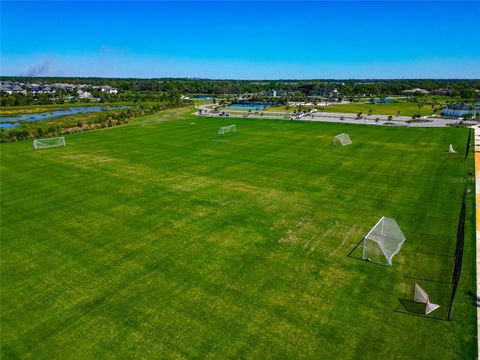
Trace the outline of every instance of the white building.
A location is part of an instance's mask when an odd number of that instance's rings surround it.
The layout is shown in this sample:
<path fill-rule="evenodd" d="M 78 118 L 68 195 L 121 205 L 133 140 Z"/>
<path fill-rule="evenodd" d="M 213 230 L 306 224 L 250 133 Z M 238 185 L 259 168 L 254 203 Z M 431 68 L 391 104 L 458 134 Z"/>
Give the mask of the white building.
<path fill-rule="evenodd" d="M 77 92 L 78 98 L 83 99 L 87 99 L 92 98 L 92 97 L 91 93 L 86 91 L 78 90 Z"/>
<path fill-rule="evenodd" d="M 100 87 L 101 91 L 104 92 L 111 94 L 117 94 L 118 92 L 118 90 L 108 85 L 104 85 Z"/>

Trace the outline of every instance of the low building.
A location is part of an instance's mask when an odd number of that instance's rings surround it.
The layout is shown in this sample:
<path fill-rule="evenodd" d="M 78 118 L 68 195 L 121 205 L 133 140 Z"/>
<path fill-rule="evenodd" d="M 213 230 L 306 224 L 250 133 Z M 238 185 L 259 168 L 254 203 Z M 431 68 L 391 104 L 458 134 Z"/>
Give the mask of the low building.
<path fill-rule="evenodd" d="M 403 93 L 410 94 L 415 94 L 426 95 L 430 93 L 427 90 L 419 88 L 413 88 L 415 89 L 405 90 L 404 89 Z"/>
<path fill-rule="evenodd" d="M 9 94 L 24 94 L 27 92 L 20 86 L 15 84 L 9 83 L 4 83 L 0 84 L 0 92 L 3 92 Z"/>
<path fill-rule="evenodd" d="M 118 90 L 108 85 L 104 85 L 100 87 L 100 89 L 103 93 L 104 92 L 111 94 L 117 94 L 118 92 Z"/>
<path fill-rule="evenodd" d="M 449 95 L 451 94 L 451 90 L 450 89 L 440 88 L 438 89 L 436 89 L 432 91 L 433 94 L 440 95 L 445 95 L 443 96 Z"/>
<path fill-rule="evenodd" d="M 326 98 L 335 98 L 339 97 L 340 94 L 338 90 L 337 89 L 321 88 L 319 89 L 317 89 L 313 91 L 314 96 L 318 96 Z"/>
<path fill-rule="evenodd" d="M 77 94 L 79 99 L 88 99 L 92 98 L 92 96 L 90 92 L 79 90 L 77 90 Z"/>
<path fill-rule="evenodd" d="M 53 94 L 57 91 L 51 87 L 47 85 L 45 85 L 41 87 L 40 93 L 47 94 Z"/>
<path fill-rule="evenodd" d="M 35 93 L 40 92 L 41 88 L 41 85 L 33 83 L 28 86 L 28 90 L 32 93 L 35 94 Z"/>

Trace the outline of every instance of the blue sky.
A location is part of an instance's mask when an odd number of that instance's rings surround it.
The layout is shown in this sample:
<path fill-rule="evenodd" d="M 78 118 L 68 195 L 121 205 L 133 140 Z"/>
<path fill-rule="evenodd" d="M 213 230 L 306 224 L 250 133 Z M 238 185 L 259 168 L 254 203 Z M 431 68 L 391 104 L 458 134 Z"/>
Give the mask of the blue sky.
<path fill-rule="evenodd" d="M 253 79 L 308 78 L 480 78 L 480 55 L 479 26 L 480 2 L 401 2 L 397 1 L 351 2 L 252 2 L 157 1 L 137 2 L 122 1 L 112 2 L 37 1 L 33 2 L 1 0 L 0 75 L 7 75 L 142 77 L 191 77 Z"/>

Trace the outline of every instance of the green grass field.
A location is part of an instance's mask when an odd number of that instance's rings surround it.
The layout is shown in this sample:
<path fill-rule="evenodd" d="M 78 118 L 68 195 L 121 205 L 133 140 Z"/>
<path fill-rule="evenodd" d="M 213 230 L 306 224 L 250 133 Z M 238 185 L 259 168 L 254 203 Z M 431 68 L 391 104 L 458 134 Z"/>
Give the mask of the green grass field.
<path fill-rule="evenodd" d="M 473 168 L 472 160 L 462 163 L 467 134 L 466 129 L 442 128 L 432 129 L 379 127 L 358 125 L 223 118 L 201 118 L 190 115 L 192 109 L 160 113 L 139 119 L 135 124 L 66 137 L 67 147 L 33 151 L 30 142 L 1 144 L 1 359 L 201 358 L 298 359 L 474 359 L 476 352 L 476 309 L 469 291 L 475 292 L 473 197 L 468 195 L 468 227 L 462 276 L 453 311 L 453 321 L 446 321 L 457 224 L 463 187 L 473 185 L 463 179 Z M 348 254 L 383 214 L 395 218 L 408 239 L 390 268 L 360 260 L 360 248 Z M 408 313 L 414 280 L 419 282 L 441 308 L 428 317 Z M 348 132 L 354 143 L 346 147 L 331 146 L 334 134 Z M 215 134 L 220 126 L 236 123 L 238 132 L 222 136 Z M 460 153 L 447 154 L 450 142 Z"/>
<path fill-rule="evenodd" d="M 419 109 L 418 103 L 410 102 L 396 102 L 394 103 L 381 104 L 359 103 L 344 104 L 325 106 L 317 106 L 318 111 L 327 112 L 350 113 L 357 113 L 361 112 L 366 115 L 370 114 L 375 115 L 389 115 L 410 116 L 418 114 L 422 116 L 432 115 L 434 111 L 431 104 L 423 104 Z M 285 106 L 279 106 L 269 107 L 268 110 L 280 110 L 285 111 Z M 441 111 L 442 105 L 435 105 L 438 115 Z M 295 109 L 295 107 L 289 107 L 290 112 Z"/>
<path fill-rule="evenodd" d="M 419 113 L 421 116 L 432 115 L 434 111 L 431 104 L 425 104 L 420 107 L 419 108 L 418 103 L 406 102 L 397 102 L 399 103 L 376 104 L 357 104 L 333 105 L 326 107 L 318 107 L 319 111 L 355 113 L 363 112 L 363 114 L 369 114 L 370 109 L 372 114 L 397 115 L 404 116 L 412 116 Z M 439 114 L 440 113 L 442 106 L 438 104 L 435 108 Z"/>

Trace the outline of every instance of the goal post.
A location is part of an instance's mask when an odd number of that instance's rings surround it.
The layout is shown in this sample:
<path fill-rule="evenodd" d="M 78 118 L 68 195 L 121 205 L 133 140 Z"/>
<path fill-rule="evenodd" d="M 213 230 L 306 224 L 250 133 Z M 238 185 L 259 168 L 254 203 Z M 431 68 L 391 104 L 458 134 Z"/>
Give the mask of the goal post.
<path fill-rule="evenodd" d="M 348 134 L 344 133 L 337 135 L 334 138 L 334 145 L 338 144 L 336 143 L 338 142 L 343 146 L 349 145 L 352 144 L 352 141 Z"/>
<path fill-rule="evenodd" d="M 382 217 L 363 239 L 363 244 L 362 259 L 388 266 L 392 266 L 392 259 L 400 250 L 406 238 L 394 218 Z"/>
<path fill-rule="evenodd" d="M 220 128 L 218 131 L 218 135 L 223 135 L 229 132 L 236 132 L 236 125 L 228 125 L 230 126 L 225 126 Z"/>
<path fill-rule="evenodd" d="M 429 296 L 423 288 L 421 288 L 419 284 L 415 283 L 414 286 L 414 302 L 417 303 L 425 304 L 425 315 L 429 314 L 440 307 L 440 305 L 436 304 L 430 302 Z"/>
<path fill-rule="evenodd" d="M 35 139 L 33 141 L 33 148 L 36 149 L 49 148 L 51 147 L 66 146 L 65 140 L 64 137 L 53 137 L 55 138 L 51 138 Z"/>

